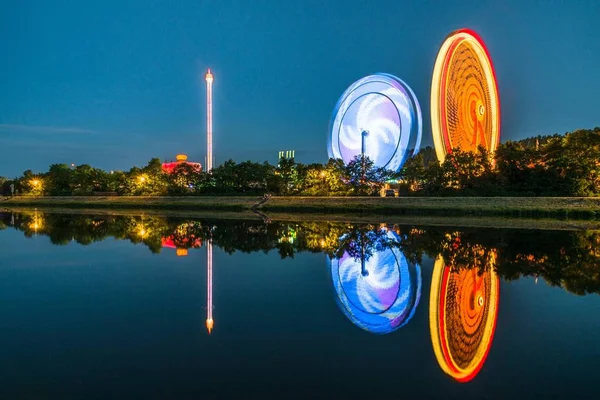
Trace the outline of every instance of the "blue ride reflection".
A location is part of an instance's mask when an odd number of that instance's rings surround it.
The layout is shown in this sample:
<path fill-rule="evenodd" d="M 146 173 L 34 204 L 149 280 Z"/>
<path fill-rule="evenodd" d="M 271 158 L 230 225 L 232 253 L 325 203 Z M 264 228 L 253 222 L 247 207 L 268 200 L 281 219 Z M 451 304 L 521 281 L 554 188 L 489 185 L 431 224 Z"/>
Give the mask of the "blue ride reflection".
<path fill-rule="evenodd" d="M 344 314 L 358 327 L 375 334 L 387 334 L 404 326 L 413 316 L 419 302 L 422 285 L 421 270 L 419 264 L 409 264 L 404 256 L 395 244 L 399 239 L 395 232 L 386 228 L 381 228 L 374 231 L 359 233 L 346 248 L 341 257 L 330 259 L 332 281 L 336 294 L 338 305 Z M 340 243 L 348 239 L 347 235 L 340 237 Z"/>

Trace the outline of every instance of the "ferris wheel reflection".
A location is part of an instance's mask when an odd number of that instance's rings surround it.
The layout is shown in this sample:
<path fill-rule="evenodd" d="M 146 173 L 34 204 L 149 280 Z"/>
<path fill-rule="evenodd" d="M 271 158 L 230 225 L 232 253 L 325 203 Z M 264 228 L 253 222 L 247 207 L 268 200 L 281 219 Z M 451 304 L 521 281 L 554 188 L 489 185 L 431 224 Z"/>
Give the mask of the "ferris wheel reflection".
<path fill-rule="evenodd" d="M 463 268 L 447 266 L 442 257 L 438 257 L 434 266 L 430 296 L 430 304 L 429 313 L 431 338 L 434 352 L 439 365 L 443 371 L 457 381 L 462 383 L 471 381 L 482 369 L 492 344 L 497 320 L 499 299 L 499 279 L 493 268 L 495 256 L 492 252 L 486 262 L 486 267 L 483 271 L 478 268 Z"/>
<path fill-rule="evenodd" d="M 176 255 L 179 257 L 188 255 L 188 249 L 206 247 L 206 316 L 205 325 L 209 336 L 214 328 L 213 309 L 213 243 L 211 238 L 206 239 L 204 246 L 197 232 L 201 225 L 193 223 L 183 223 L 178 225 L 171 235 L 161 238 L 161 247 L 166 248 L 172 248 L 176 250 Z M 142 225 L 141 232 L 147 231 Z M 209 230 L 212 231 L 212 226 Z"/>
<path fill-rule="evenodd" d="M 419 302 L 422 283 L 420 265 L 410 264 L 394 243 L 398 243 L 398 238 L 394 231 L 383 228 L 364 232 L 359 232 L 353 237 L 349 234 L 339 239 L 347 244 L 340 258 L 330 258 L 331 276 L 339 308 L 353 324 L 369 332 L 376 334 L 386 334 L 394 331 L 405 325 L 413 316 Z"/>

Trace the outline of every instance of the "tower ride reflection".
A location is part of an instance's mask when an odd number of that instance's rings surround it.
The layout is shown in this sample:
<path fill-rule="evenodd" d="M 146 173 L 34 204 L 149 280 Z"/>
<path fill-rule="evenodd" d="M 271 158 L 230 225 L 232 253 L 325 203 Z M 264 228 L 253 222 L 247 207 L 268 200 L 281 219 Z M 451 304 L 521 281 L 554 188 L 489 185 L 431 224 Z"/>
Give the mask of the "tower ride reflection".
<path fill-rule="evenodd" d="M 494 270 L 495 253 L 491 253 L 484 269 L 447 266 L 441 256 L 435 261 L 431 287 L 429 313 L 431 338 L 435 356 L 442 370 L 456 380 L 463 383 L 471 380 L 479 373 L 485 362 L 493 340 L 498 312 L 500 280 Z"/>
<path fill-rule="evenodd" d="M 212 241 L 208 240 L 206 243 L 207 255 L 207 310 L 206 327 L 209 334 L 211 333 L 214 325 L 214 322 L 212 313 L 213 309 L 212 286 L 212 278 L 213 258 Z"/>
<path fill-rule="evenodd" d="M 360 328 L 375 334 L 385 334 L 395 331 L 407 323 L 414 314 L 420 299 L 422 280 L 420 266 L 409 264 L 404 256 L 394 244 L 398 242 L 398 237 L 393 231 L 385 228 L 357 233 L 355 237 L 342 236 L 339 241 L 346 244 L 341 258 L 330 259 L 331 275 L 338 305 L 347 318 Z"/>

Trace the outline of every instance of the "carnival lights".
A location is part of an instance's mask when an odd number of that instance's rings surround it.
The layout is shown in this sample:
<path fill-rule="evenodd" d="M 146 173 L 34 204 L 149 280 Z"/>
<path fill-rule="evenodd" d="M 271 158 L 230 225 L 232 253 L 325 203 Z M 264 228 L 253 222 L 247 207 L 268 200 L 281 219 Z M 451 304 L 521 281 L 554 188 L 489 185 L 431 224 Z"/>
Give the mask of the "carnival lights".
<path fill-rule="evenodd" d="M 499 142 L 500 130 L 500 105 L 495 72 L 490 56 L 481 38 L 473 30 L 461 29 L 450 34 L 443 43 L 439 51 L 434 67 L 431 89 L 431 118 L 433 139 L 438 160 L 442 162 L 447 154 L 458 147 L 462 150 L 475 152 L 481 146 L 491 152 L 495 151 Z"/>
<path fill-rule="evenodd" d="M 492 344 L 497 320 L 499 297 L 499 280 L 492 265 L 482 273 L 476 268 L 460 268 L 446 266 L 442 257 L 435 261 L 430 294 L 430 302 L 429 313 L 431 338 L 435 356 L 443 371 L 456 380 L 463 383 L 472 380 L 479 372 L 484 364 Z"/>
<path fill-rule="evenodd" d="M 369 157 L 377 167 L 383 167 L 396 171 L 400 169 L 407 158 L 419 151 L 422 133 L 422 120 L 420 107 L 415 95 L 408 85 L 398 78 L 390 74 L 379 73 L 362 78 L 355 82 L 342 94 L 335 107 L 328 139 L 328 153 L 330 158 L 339 158 L 348 164 L 357 154 Z"/>
<path fill-rule="evenodd" d="M 206 166 L 206 172 L 210 172 L 213 167 L 213 148 L 212 137 L 213 133 L 212 120 L 212 86 L 214 77 L 209 68 L 205 75 L 206 87 L 206 102 L 207 110 L 206 108 L 207 138 L 207 143 Z"/>
<path fill-rule="evenodd" d="M 209 240 L 206 242 L 207 246 L 207 308 L 206 327 L 209 335 L 211 333 L 214 327 L 214 322 L 212 313 L 213 311 L 213 298 L 212 294 L 213 282 L 212 274 L 213 268 L 213 255 L 212 240 Z"/>
<path fill-rule="evenodd" d="M 357 259 L 345 252 L 340 259 L 332 259 L 330 262 L 333 285 L 338 301 L 338 305 L 347 318 L 359 327 L 369 332 L 377 334 L 385 334 L 395 331 L 407 323 L 414 314 L 420 299 L 422 283 L 420 265 L 410 264 L 398 248 L 388 248 L 379 251 L 375 250 L 369 258 Z M 389 241 L 398 241 L 397 237 L 393 231 L 388 230 L 384 233 Z"/>

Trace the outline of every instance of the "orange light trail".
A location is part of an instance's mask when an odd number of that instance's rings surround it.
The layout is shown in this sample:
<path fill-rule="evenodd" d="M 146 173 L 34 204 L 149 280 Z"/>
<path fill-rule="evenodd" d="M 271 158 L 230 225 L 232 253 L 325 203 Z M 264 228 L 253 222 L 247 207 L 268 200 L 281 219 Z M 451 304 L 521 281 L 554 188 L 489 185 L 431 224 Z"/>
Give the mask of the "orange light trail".
<path fill-rule="evenodd" d="M 495 272 L 491 269 L 480 274 L 475 268 L 456 271 L 444 265 L 444 260 L 440 256 L 435 262 L 430 295 L 430 306 L 429 311 L 431 340 L 436 358 L 442 370 L 456 380 L 462 383 L 472 380 L 479 372 L 484 364 L 492 344 L 497 320 L 499 297 L 499 280 Z"/>
<path fill-rule="evenodd" d="M 498 146 L 500 133 L 500 104 L 495 73 L 489 53 L 480 37 L 474 31 L 463 29 L 450 34 L 441 46 L 434 67 L 431 90 L 431 112 L 432 130 L 436 152 L 439 161 L 443 162 L 446 155 L 456 148 L 466 151 L 476 152 L 479 145 L 493 153 Z"/>

